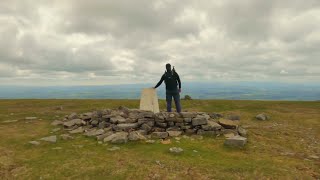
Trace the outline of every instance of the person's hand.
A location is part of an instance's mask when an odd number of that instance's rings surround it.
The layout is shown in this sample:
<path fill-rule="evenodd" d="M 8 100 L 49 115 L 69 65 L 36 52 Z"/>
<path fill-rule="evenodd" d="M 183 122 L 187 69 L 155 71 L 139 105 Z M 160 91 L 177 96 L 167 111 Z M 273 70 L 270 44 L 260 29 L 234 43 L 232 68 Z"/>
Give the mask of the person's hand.
<path fill-rule="evenodd" d="M 179 93 L 181 93 L 181 88 L 179 88 Z"/>

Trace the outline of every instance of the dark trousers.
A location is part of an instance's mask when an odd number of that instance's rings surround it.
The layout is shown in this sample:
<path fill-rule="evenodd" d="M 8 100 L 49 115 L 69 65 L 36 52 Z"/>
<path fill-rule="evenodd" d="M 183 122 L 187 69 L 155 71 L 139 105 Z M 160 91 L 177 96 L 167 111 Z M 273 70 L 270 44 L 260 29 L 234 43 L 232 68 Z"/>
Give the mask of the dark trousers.
<path fill-rule="evenodd" d="M 171 111 L 172 103 L 172 97 L 174 100 L 177 112 L 181 112 L 180 96 L 179 92 L 177 91 L 172 91 L 174 92 L 168 91 L 166 93 L 167 110 L 169 112 L 173 112 Z"/>

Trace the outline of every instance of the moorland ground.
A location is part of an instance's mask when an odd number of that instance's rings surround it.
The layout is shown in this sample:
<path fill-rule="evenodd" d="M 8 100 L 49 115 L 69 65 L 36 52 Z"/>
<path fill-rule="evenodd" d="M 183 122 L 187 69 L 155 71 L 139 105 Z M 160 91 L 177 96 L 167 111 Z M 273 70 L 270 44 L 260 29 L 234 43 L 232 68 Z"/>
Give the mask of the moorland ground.
<path fill-rule="evenodd" d="M 107 108 L 116 108 L 121 105 L 131 108 L 139 108 L 139 100 L 106 100 L 0 100 L 0 179 L 320 179 L 320 173 L 320 152 L 320 101 L 248 101 L 226 100 L 198 100 L 182 101 L 183 110 L 191 111 L 214 112 L 225 114 L 233 113 L 241 116 L 241 124 L 248 129 L 248 142 L 244 148 L 230 148 L 223 145 L 224 137 L 205 137 L 201 139 L 183 138 L 179 141 L 172 139 L 170 144 L 162 144 L 158 141 L 152 145 L 144 142 L 131 142 L 119 146 L 120 150 L 111 152 L 106 150 L 114 145 L 108 144 L 99 144 L 95 139 L 77 135 L 74 140 L 65 141 L 58 139 L 57 143 L 53 144 L 41 142 L 40 146 L 34 146 L 27 142 L 54 134 L 60 135 L 64 131 L 51 132 L 54 127 L 49 124 L 56 119 L 62 119 L 65 115 L 75 112 L 80 113 Z M 271 120 L 265 121 L 259 121 L 254 118 L 258 113 L 266 113 L 271 116 Z M 179 155 L 170 154 L 168 149 L 175 146 L 185 149 L 183 153 Z M 165 101 L 160 99 L 160 108 L 165 110 Z M 37 116 L 38 120 L 24 120 L 30 116 Z M 58 106 L 63 106 L 63 110 L 56 110 Z"/>

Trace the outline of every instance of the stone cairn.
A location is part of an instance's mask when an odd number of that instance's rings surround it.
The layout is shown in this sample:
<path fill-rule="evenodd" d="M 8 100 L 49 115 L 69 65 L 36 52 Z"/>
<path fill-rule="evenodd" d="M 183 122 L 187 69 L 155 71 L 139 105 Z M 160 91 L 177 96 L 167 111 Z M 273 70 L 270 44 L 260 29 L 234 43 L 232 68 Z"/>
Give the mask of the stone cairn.
<path fill-rule="evenodd" d="M 239 126 L 239 118 L 231 116 L 231 118 L 223 118 L 223 115 L 216 113 L 190 112 L 173 113 L 165 112 L 156 113 L 135 109 L 131 109 L 121 106 L 117 109 L 107 109 L 79 114 L 73 113 L 67 116 L 62 120 L 56 120 L 52 122 L 52 125 L 57 126 L 63 126 L 65 130 L 69 132 L 69 134 L 83 134 L 89 137 L 96 137 L 98 141 L 114 143 L 125 143 L 128 141 L 132 141 L 152 139 L 165 139 L 171 137 L 176 137 L 182 135 L 195 135 L 218 136 L 223 135 L 227 138 L 225 142 L 226 145 L 237 146 L 244 146 L 247 140 L 246 137 L 247 132 L 243 127 Z M 64 134 L 61 138 L 67 138 L 68 134 Z"/>

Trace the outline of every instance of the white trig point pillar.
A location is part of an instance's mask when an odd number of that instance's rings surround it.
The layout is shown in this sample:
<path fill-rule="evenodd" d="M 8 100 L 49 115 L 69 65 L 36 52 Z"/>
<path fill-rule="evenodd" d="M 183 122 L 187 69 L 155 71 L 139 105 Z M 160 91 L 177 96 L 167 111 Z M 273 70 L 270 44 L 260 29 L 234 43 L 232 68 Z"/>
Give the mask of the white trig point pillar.
<path fill-rule="evenodd" d="M 152 88 L 146 88 L 142 90 L 140 101 L 140 110 L 144 110 L 151 111 L 155 113 L 156 113 L 160 112 L 159 107 L 157 94 L 156 89 Z"/>

